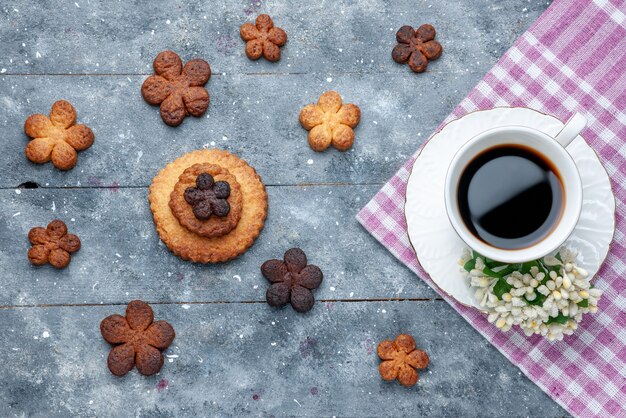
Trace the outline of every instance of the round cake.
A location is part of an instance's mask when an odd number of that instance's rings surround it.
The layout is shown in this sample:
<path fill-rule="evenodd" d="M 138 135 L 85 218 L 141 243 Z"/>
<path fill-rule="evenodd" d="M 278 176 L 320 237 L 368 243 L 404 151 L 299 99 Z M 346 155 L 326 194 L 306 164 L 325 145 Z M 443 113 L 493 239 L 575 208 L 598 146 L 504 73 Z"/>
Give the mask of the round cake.
<path fill-rule="evenodd" d="M 251 246 L 262 230 L 267 214 L 267 195 L 265 187 L 256 171 L 243 160 L 226 151 L 213 149 L 211 150 L 199 150 L 188 153 L 168 164 L 156 175 L 150 187 L 149 200 L 157 231 L 161 239 L 171 252 L 183 259 L 201 263 L 214 263 L 227 261 L 241 255 Z"/>

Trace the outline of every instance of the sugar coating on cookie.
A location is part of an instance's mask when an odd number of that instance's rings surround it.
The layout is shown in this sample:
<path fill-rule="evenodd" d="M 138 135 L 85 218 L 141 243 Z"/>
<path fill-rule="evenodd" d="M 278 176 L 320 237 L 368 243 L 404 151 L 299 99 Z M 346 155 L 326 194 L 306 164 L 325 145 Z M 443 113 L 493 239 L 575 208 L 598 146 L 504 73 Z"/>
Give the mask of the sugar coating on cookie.
<path fill-rule="evenodd" d="M 214 150 L 197 150 L 184 155 L 169 164 L 156 175 L 150 188 L 149 199 L 156 227 L 160 237 L 169 250 L 183 259 L 201 263 L 214 263 L 228 261 L 244 253 L 254 242 L 263 228 L 267 214 L 267 193 L 259 175 L 245 161 L 226 151 Z M 178 192 L 174 194 L 189 208 L 183 197 L 186 184 L 195 184 L 195 179 L 205 167 L 197 167 L 205 164 L 212 165 L 227 171 L 233 178 L 229 183 L 232 189 L 228 199 L 232 209 L 227 217 L 210 217 L 207 221 L 228 219 L 238 206 L 241 210 L 239 220 L 231 231 L 219 236 L 204 236 L 184 226 L 172 209 L 170 204 L 173 190 L 178 187 Z M 237 190 L 236 184 L 240 187 L 241 203 L 231 201 Z M 187 172 L 188 176 L 185 183 L 178 184 L 185 171 L 195 166 L 195 168 Z M 198 220 L 188 208 L 187 218 Z M 222 174 L 212 175 L 219 180 Z"/>

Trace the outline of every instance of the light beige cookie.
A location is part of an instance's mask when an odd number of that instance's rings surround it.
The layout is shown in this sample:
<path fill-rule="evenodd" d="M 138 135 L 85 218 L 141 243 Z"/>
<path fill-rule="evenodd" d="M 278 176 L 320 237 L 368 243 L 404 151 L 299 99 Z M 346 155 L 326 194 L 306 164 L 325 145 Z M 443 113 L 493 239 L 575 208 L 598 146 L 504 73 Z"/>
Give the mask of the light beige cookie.
<path fill-rule="evenodd" d="M 186 260 L 203 263 L 212 263 L 228 261 L 242 254 L 251 246 L 262 230 L 267 214 L 267 193 L 261 179 L 253 168 L 241 159 L 226 151 L 213 149 L 214 150 L 199 150 L 188 153 L 168 164 L 156 175 L 150 188 L 149 200 L 157 230 L 162 240 L 173 253 Z M 241 217 L 235 228 L 228 234 L 218 237 L 208 238 L 197 234 L 182 226 L 172 212 L 169 203 L 172 192 L 182 173 L 191 166 L 206 163 L 216 165 L 225 169 L 234 176 L 241 189 L 242 199 Z"/>
<path fill-rule="evenodd" d="M 232 231 L 237 225 L 241 217 L 242 207 L 242 195 L 240 186 L 235 177 L 229 173 L 228 169 L 215 165 L 206 163 L 204 164 L 196 164 L 186 169 L 180 176 L 170 196 L 169 206 L 174 215 L 182 226 L 194 233 L 209 238 L 222 236 Z M 229 184 L 230 190 L 230 194 L 227 199 L 229 206 L 228 215 L 222 217 L 214 215 L 205 220 L 198 219 L 194 213 L 192 205 L 185 200 L 184 194 L 187 189 L 196 187 L 196 178 L 202 173 L 206 173 L 211 175 L 215 182 L 225 182 Z"/>
<path fill-rule="evenodd" d="M 358 124 L 360 120 L 360 108 L 354 104 L 343 104 L 341 97 L 336 91 L 328 91 L 320 96 L 317 104 L 309 104 L 302 109 L 299 116 L 299 120 L 303 128 L 309 131 L 308 138 L 310 147 L 315 151 L 320 152 L 325 150 L 331 145 L 340 151 L 346 151 L 351 148 L 354 142 L 355 135 L 353 130 Z"/>

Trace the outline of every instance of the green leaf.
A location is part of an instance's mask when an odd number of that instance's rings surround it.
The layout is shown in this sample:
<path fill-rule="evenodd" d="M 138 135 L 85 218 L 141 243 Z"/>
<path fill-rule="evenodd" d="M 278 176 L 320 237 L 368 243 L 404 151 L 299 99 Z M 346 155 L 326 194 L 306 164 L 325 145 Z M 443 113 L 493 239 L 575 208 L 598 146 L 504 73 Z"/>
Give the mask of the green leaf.
<path fill-rule="evenodd" d="M 486 267 L 483 269 L 483 273 L 487 276 L 489 276 L 495 278 L 501 278 L 502 276 L 499 272 L 495 272 L 489 268 L 487 267 Z"/>
<path fill-rule="evenodd" d="M 562 314 L 560 314 L 556 317 L 551 317 L 547 322 L 547 324 L 555 323 L 556 322 L 564 325 L 565 324 L 570 320 L 569 316 L 566 316 Z"/>
<path fill-rule="evenodd" d="M 537 260 L 537 266 L 539 270 L 539 272 L 543 272 L 546 277 L 542 283 L 546 280 L 549 279 L 548 274 L 549 272 L 546 267 L 541 261 L 542 260 Z"/>
<path fill-rule="evenodd" d="M 495 268 L 505 266 L 508 264 L 489 259 L 485 259 L 485 265 L 490 268 L 492 269 Z"/>
<path fill-rule="evenodd" d="M 533 305 L 540 306 L 542 305 L 546 298 L 546 296 L 538 292 L 536 292 L 536 297 L 534 300 L 530 301 L 527 299 L 526 299 L 529 305 Z"/>
<path fill-rule="evenodd" d="M 561 265 L 551 266 L 545 265 L 547 266 L 545 266 L 548 272 L 549 272 L 553 271 L 557 273 L 557 275 L 560 275 L 560 271 L 562 266 Z"/>
<path fill-rule="evenodd" d="M 465 263 L 463 267 L 466 271 L 470 272 L 471 270 L 475 268 L 476 260 L 474 259 L 470 259 Z"/>
<path fill-rule="evenodd" d="M 518 265 L 512 264 L 513 265 L 509 265 L 505 268 L 497 272 L 501 277 L 505 277 L 509 275 L 518 269 Z"/>
<path fill-rule="evenodd" d="M 506 265 L 506 263 L 502 263 L 488 258 L 473 250 L 472 251 L 472 257 L 475 261 L 477 258 L 481 258 L 486 266 L 492 269 L 496 267 L 498 267 Z"/>
<path fill-rule="evenodd" d="M 556 254 L 555 257 L 558 261 L 559 260 L 562 264 L 563 262 L 560 252 Z"/>
<path fill-rule="evenodd" d="M 520 270 L 522 274 L 526 274 L 530 272 L 531 268 L 534 266 L 538 266 L 538 264 L 536 260 L 535 261 L 531 261 L 523 263 L 522 262 L 521 268 Z"/>
<path fill-rule="evenodd" d="M 583 299 L 583 300 L 577 303 L 577 304 L 579 307 L 583 307 L 585 308 L 589 306 L 589 300 L 587 299 Z"/>
<path fill-rule="evenodd" d="M 495 285 L 494 284 L 493 293 L 500 299 L 502 299 L 502 295 L 511 291 L 512 287 L 512 286 L 508 284 L 504 278 L 499 278 Z"/>

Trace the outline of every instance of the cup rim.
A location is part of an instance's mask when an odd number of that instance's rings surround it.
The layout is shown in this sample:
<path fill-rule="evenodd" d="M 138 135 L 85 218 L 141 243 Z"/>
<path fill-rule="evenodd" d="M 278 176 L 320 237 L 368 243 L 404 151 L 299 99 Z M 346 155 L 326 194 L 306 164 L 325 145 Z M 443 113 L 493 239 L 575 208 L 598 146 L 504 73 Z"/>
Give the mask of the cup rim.
<path fill-rule="evenodd" d="M 493 128 L 484 131 L 471 138 L 457 151 L 448 165 L 445 182 L 444 197 L 447 216 L 451 225 L 459 237 L 471 249 L 490 259 L 508 263 L 519 263 L 538 259 L 553 252 L 561 246 L 572 233 L 578 222 L 582 209 L 582 181 L 576 164 L 572 157 L 566 149 L 552 137 L 545 133 L 536 129 L 524 126 L 511 125 Z M 553 156 L 547 155 L 542 151 L 538 151 L 546 156 L 562 174 L 564 165 L 568 167 L 570 173 L 576 173 L 567 183 L 562 177 L 563 186 L 566 197 L 565 205 L 559 221 L 550 233 L 538 242 L 528 247 L 517 249 L 505 249 L 492 246 L 484 242 L 473 235 L 462 220 L 458 211 L 457 199 L 458 181 L 464 167 L 459 170 L 459 176 L 451 177 L 453 171 L 474 144 L 485 139 L 506 132 L 516 133 L 525 132 L 543 140 L 561 157 L 560 161 L 553 161 Z M 480 152 L 490 148 L 495 145 L 491 145 L 479 150 L 474 156 Z M 507 143 L 525 144 L 512 140 Z M 568 223 L 564 223 L 567 214 Z M 506 144 L 507 140 L 501 143 Z"/>

